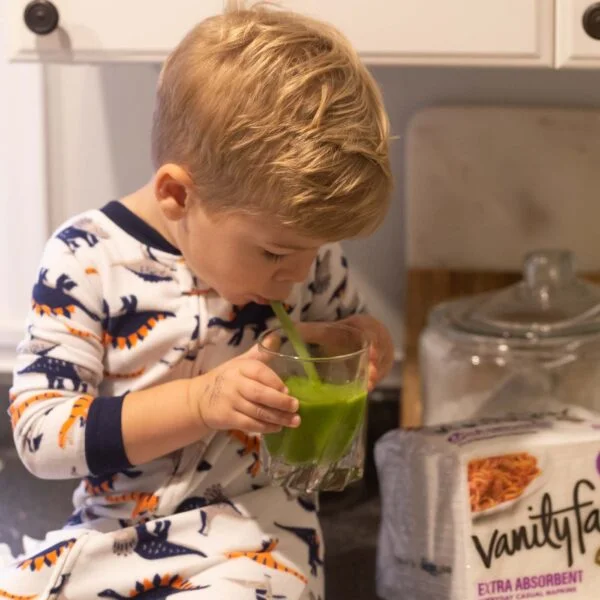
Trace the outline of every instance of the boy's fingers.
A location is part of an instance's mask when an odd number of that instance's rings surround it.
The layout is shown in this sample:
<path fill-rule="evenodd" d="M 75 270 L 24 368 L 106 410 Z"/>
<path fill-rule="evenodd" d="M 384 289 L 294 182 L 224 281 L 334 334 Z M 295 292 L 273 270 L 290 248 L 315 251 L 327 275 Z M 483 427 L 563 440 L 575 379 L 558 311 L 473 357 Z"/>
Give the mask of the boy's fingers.
<path fill-rule="evenodd" d="M 292 413 L 269 408 L 269 407 L 244 400 L 238 407 L 238 411 L 247 416 L 257 421 L 276 425 L 295 428 L 299 426 L 300 422 L 300 417 Z"/>
<path fill-rule="evenodd" d="M 261 434 L 276 433 L 282 430 L 282 426 L 271 423 L 268 423 L 254 419 L 242 413 L 238 412 L 235 427 L 233 428 L 250 433 L 257 433 Z"/>
<path fill-rule="evenodd" d="M 279 391 L 285 393 L 287 389 L 280 377 L 270 368 L 258 360 L 250 360 L 240 365 L 240 374 L 244 377 L 268 387 Z"/>
<path fill-rule="evenodd" d="M 282 411 L 295 412 L 298 410 L 298 401 L 289 395 L 250 379 L 246 379 L 240 383 L 238 390 L 241 396 L 247 401 Z"/>
<path fill-rule="evenodd" d="M 272 352 L 278 352 L 281 347 L 282 341 L 281 337 L 278 332 L 272 332 L 264 337 L 262 341 L 262 346 L 268 350 Z"/>

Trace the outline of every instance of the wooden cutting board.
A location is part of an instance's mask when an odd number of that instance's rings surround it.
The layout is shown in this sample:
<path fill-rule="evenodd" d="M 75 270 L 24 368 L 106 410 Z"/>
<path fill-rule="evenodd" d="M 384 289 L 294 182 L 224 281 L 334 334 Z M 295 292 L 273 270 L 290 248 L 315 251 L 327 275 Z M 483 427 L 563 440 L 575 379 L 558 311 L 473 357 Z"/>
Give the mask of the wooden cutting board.
<path fill-rule="evenodd" d="M 431 309 L 443 300 L 501 288 L 519 280 L 523 256 L 531 250 L 543 248 L 565 248 L 574 252 L 577 266 L 587 272 L 590 279 L 600 281 L 600 111 L 533 107 L 454 106 L 427 109 L 416 114 L 410 124 L 405 141 L 406 161 L 405 183 L 407 271 L 405 307 L 405 346 L 401 426 L 421 425 L 421 387 L 417 352 L 418 340 Z"/>

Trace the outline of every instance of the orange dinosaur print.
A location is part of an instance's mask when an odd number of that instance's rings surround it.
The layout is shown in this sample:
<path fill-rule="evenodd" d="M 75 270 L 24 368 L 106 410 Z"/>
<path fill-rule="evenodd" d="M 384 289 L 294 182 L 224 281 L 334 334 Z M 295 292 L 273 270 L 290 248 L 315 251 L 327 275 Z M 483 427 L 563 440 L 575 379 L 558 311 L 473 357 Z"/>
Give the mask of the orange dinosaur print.
<path fill-rule="evenodd" d="M 25 411 L 32 405 L 38 402 L 56 398 L 63 397 L 63 394 L 58 392 L 47 392 L 35 395 L 16 406 L 11 405 L 8 410 L 11 420 L 11 424 L 14 430 Z"/>
<path fill-rule="evenodd" d="M 107 371 L 104 371 L 104 377 L 109 379 L 118 380 L 122 380 L 133 379 L 138 377 L 145 373 L 146 369 L 147 368 L 143 367 L 136 371 L 129 373 L 111 373 Z"/>
<path fill-rule="evenodd" d="M 84 478 L 84 488 L 87 494 L 91 496 L 98 496 L 103 495 L 109 492 L 114 491 L 114 483 L 116 479 L 116 474 L 113 474 L 104 478 L 97 484 L 89 480 L 92 478 Z"/>
<path fill-rule="evenodd" d="M 248 470 L 249 474 L 253 477 L 256 477 L 260 471 L 261 466 L 260 459 L 260 436 L 250 435 L 238 430 L 230 430 L 230 436 L 239 441 L 243 447 L 237 452 L 242 457 L 250 454 L 254 457 L 254 461 Z"/>
<path fill-rule="evenodd" d="M 82 426 L 85 425 L 90 406 L 94 399 L 91 395 L 84 395 L 75 400 L 70 414 L 66 421 L 63 424 L 59 432 L 59 439 L 58 443 L 60 448 L 65 449 L 68 439 L 68 435 L 78 420 Z"/>
<path fill-rule="evenodd" d="M 158 506 L 159 497 L 150 493 L 140 492 L 131 492 L 120 495 L 112 496 L 105 496 L 106 501 L 112 504 L 117 504 L 129 502 L 134 502 L 135 504 L 132 514 L 132 519 L 135 519 L 147 513 L 154 513 Z"/>
<path fill-rule="evenodd" d="M 30 595 L 26 596 L 20 595 L 14 595 L 4 590 L 0 589 L 0 598 L 4 598 L 10 600 L 34 600 L 38 598 L 38 596 L 36 595 Z"/>
<path fill-rule="evenodd" d="M 39 304 L 33 300 L 32 307 L 36 314 L 40 315 L 44 315 L 51 316 L 49 315 L 60 316 L 66 316 L 69 318 L 73 315 L 76 309 L 76 305 L 68 305 L 64 307 L 55 307 L 53 308 L 45 304 Z"/>
<path fill-rule="evenodd" d="M 121 350 L 134 348 L 139 342 L 143 342 L 160 321 L 170 318 L 175 317 L 174 313 L 168 311 L 150 310 L 138 310 L 138 298 L 134 295 L 121 297 L 122 308 L 118 316 L 110 314 L 108 304 L 104 302 L 105 317 L 103 321 L 103 327 L 104 331 L 103 342 L 106 346 L 110 345 Z"/>
<path fill-rule="evenodd" d="M 98 594 L 99 597 L 112 598 L 119 600 L 129 598 L 160 598 L 165 598 L 169 595 L 181 592 L 203 589 L 201 587 L 195 586 L 192 583 L 178 575 L 174 575 L 168 574 L 162 575 L 156 574 L 152 580 L 144 579 L 143 582 L 137 582 L 134 589 L 130 591 L 127 597 L 122 596 L 113 590 L 109 589 L 103 591 Z M 158 597 L 156 590 L 163 590 Z"/>
<path fill-rule="evenodd" d="M 85 273 L 89 275 L 96 274 L 98 274 L 98 272 L 96 268 L 94 267 L 88 267 L 85 269 Z"/>
<path fill-rule="evenodd" d="M 304 583 L 307 583 L 307 578 L 300 572 L 290 568 L 277 561 L 272 555 L 278 544 L 278 540 L 271 539 L 263 543 L 262 548 L 258 551 L 235 551 L 224 554 L 228 559 L 243 558 L 248 558 L 262 565 L 275 570 L 289 574 L 297 578 Z"/>
<path fill-rule="evenodd" d="M 45 566 L 50 567 L 56 565 L 58 558 L 67 550 L 74 546 L 77 540 L 74 538 L 61 542 L 60 542 L 25 560 L 19 563 L 18 567 L 22 570 L 29 570 L 37 572 L 42 570 Z"/>
<path fill-rule="evenodd" d="M 130 479 L 134 479 L 140 476 L 143 472 L 130 469 L 124 469 L 124 470 L 111 474 L 96 476 L 88 476 L 83 478 L 85 492 L 91 496 L 101 496 L 115 491 L 114 486 L 115 482 L 120 475 L 124 476 Z"/>
<path fill-rule="evenodd" d="M 98 342 L 102 342 L 102 339 L 97 335 L 92 332 L 82 330 L 72 327 L 66 323 L 62 323 L 70 333 L 82 339 L 94 339 L 98 341 Z"/>
<path fill-rule="evenodd" d="M 104 333 L 103 340 L 104 345 L 107 346 L 111 345 L 116 348 L 122 350 L 125 348 L 132 348 L 136 346 L 139 341 L 143 341 L 156 326 L 158 322 L 165 319 L 166 315 L 158 313 L 157 315 L 149 318 L 146 323 L 140 326 L 134 333 L 124 336 L 113 336 L 107 332 Z"/>

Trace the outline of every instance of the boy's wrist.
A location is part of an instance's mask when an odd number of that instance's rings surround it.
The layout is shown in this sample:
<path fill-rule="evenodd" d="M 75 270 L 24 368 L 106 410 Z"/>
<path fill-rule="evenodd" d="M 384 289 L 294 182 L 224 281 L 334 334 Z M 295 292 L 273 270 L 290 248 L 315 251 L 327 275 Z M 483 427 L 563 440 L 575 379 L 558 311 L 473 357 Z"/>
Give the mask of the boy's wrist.
<path fill-rule="evenodd" d="M 199 375 L 186 380 L 186 395 L 188 408 L 191 419 L 196 427 L 199 429 L 204 429 L 210 432 L 210 428 L 206 423 L 202 413 L 201 401 L 202 395 L 202 391 L 205 387 L 205 379 L 206 375 Z"/>

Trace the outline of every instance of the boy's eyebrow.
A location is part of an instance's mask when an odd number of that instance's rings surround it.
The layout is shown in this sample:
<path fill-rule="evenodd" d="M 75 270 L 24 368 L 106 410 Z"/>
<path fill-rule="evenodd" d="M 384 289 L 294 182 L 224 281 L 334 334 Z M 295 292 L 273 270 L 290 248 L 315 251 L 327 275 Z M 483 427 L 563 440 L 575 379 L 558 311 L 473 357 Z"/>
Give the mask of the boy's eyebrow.
<path fill-rule="evenodd" d="M 315 249 L 319 247 L 318 245 L 313 247 L 311 246 L 298 246 L 285 244 L 281 244 L 272 242 L 268 244 L 279 249 L 288 250 L 297 250 L 295 251 L 310 250 Z"/>

